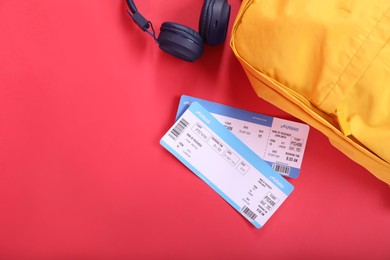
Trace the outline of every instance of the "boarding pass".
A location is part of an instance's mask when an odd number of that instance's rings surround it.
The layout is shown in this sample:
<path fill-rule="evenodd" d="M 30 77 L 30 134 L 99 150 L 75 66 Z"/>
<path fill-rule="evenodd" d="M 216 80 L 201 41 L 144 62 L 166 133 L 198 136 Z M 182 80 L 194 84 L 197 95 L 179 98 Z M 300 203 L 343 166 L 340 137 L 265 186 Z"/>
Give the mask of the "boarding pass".
<path fill-rule="evenodd" d="M 249 221 L 258 228 L 262 227 L 292 192 L 293 186 L 250 149 L 244 143 L 228 130 L 222 124 L 197 102 L 192 103 L 162 138 L 160 142 L 163 146 L 212 188 Z"/>
<path fill-rule="evenodd" d="M 309 125 L 278 118 L 261 114 L 239 109 L 208 101 L 184 95 L 183 95 L 180 100 L 176 118 L 180 117 L 193 101 L 197 101 L 215 117 L 219 121 L 249 147 L 260 157 L 266 161 L 274 170 L 283 175 L 296 179 L 299 175 L 309 131 Z"/>

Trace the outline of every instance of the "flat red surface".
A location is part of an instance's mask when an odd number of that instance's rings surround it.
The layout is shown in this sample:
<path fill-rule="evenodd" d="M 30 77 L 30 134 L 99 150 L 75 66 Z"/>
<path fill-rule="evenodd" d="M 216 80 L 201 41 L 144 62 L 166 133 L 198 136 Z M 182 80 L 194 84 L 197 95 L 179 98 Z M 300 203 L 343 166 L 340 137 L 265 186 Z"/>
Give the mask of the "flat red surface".
<path fill-rule="evenodd" d="M 180 95 L 185 94 L 256 112 L 289 119 L 293 117 L 257 97 L 227 43 L 222 47 L 207 47 L 202 58 L 194 63 L 182 62 L 163 53 L 148 35 L 140 31 L 127 15 L 124 1 L 1 1 L 0 6 L 0 259 L 252 259 L 390 259 L 390 188 L 330 145 L 321 133 L 311 128 L 300 177 L 292 181 L 295 191 L 262 229 L 256 229 L 220 197 L 160 145 L 159 140 L 173 123 Z M 171 20 L 197 28 L 202 1 L 138 1 L 138 9 L 155 24 L 158 33 L 161 22 Z M 230 0 L 232 7 L 231 28 L 241 2 Z"/>

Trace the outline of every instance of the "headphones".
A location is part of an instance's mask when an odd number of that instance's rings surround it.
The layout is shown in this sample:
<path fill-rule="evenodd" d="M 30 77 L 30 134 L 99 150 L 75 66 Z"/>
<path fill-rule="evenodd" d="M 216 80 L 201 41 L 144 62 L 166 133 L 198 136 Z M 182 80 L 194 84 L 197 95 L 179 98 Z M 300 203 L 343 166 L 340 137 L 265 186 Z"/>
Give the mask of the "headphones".
<path fill-rule="evenodd" d="M 199 25 L 199 33 L 189 27 L 173 22 L 164 22 L 160 28 L 160 33 L 157 38 L 152 23 L 139 13 L 135 5 L 133 0 L 125 0 L 129 8 L 128 13 L 136 24 L 145 32 L 152 36 L 162 50 L 180 59 L 187 61 L 192 62 L 199 58 L 202 54 L 204 49 L 204 42 L 210 45 L 217 45 L 222 44 L 225 40 L 227 32 L 231 8 L 227 1 L 228 0 L 204 0 L 200 16 Z"/>

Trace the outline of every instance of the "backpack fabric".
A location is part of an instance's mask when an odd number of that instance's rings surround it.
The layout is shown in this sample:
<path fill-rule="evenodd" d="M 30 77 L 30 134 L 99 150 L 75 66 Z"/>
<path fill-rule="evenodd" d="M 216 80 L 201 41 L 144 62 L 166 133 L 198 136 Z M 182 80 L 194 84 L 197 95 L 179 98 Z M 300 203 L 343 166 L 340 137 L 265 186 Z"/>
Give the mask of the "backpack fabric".
<path fill-rule="evenodd" d="M 323 1 L 301 0 L 244 0 L 234 23 L 230 44 L 233 51 L 240 62 L 258 96 L 288 112 L 325 134 L 333 145 L 352 159 L 363 166 L 379 179 L 390 184 L 390 12 L 390 1 L 376 0 L 331 0 Z"/>

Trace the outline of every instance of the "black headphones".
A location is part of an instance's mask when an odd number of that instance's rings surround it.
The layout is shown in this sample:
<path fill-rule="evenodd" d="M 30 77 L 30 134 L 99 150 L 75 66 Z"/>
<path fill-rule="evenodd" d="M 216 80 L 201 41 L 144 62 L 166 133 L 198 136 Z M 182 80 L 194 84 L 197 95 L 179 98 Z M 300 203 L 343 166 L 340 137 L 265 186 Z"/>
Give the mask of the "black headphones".
<path fill-rule="evenodd" d="M 180 59 L 191 62 L 196 60 L 202 55 L 204 47 L 204 42 L 210 45 L 217 45 L 222 44 L 225 40 L 227 32 L 231 8 L 227 1 L 228 0 L 204 0 L 199 22 L 199 33 L 189 27 L 173 22 L 165 22 L 161 25 L 159 37 L 157 39 L 152 23 L 139 13 L 135 5 L 133 0 L 126 0 L 128 6 L 130 10 L 128 12 L 136 24 L 145 32 L 152 36 L 159 45 L 160 49 Z"/>

